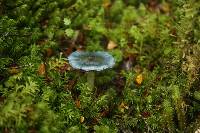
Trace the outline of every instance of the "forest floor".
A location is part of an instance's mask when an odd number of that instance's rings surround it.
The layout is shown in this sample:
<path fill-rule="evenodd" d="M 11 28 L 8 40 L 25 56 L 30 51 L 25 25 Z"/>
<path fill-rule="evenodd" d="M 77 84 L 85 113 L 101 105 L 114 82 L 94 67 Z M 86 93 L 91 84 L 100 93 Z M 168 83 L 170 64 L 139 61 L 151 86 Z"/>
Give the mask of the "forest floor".
<path fill-rule="evenodd" d="M 1 0 L 0 5 L 0 106 L 0 132 L 7 133 L 47 133 L 51 132 L 82 133 L 86 132 L 107 133 L 120 132 L 124 133 L 163 132 L 181 132 L 193 133 L 200 128 L 200 26 L 200 2 L 193 0 L 185 2 L 184 0 L 171 1 L 169 0 L 144 0 L 140 1 L 116 0 L 105 0 L 101 1 L 95 0 L 61 0 L 55 1 L 51 0 L 47 1 L 41 0 L 19 0 L 15 1 L 11 0 Z M 86 64 L 91 61 L 91 57 L 97 61 L 100 66 L 92 67 L 81 70 L 74 68 L 68 57 L 73 53 L 78 51 L 89 52 L 95 52 L 100 51 L 105 53 L 99 56 L 93 55 L 87 60 Z M 85 72 L 89 69 L 99 70 L 93 75 L 89 72 Z M 86 58 L 80 54 L 78 57 L 82 61 Z M 103 70 L 105 64 L 110 67 Z M 113 64 L 111 57 L 115 60 Z M 83 68 L 84 64 L 82 62 L 81 67 Z"/>

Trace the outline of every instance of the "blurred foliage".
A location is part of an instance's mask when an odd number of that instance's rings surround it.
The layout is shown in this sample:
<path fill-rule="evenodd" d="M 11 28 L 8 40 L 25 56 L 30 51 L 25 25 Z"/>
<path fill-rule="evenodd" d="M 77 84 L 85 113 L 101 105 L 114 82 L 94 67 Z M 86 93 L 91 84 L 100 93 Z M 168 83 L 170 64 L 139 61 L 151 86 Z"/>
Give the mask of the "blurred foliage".
<path fill-rule="evenodd" d="M 51 0 L 1 0 L 0 5 L 0 108 L 0 132 L 18 132 L 22 133 L 31 132 L 66 132 L 75 133 L 94 132 L 98 133 L 133 132 L 193 132 L 199 128 L 200 118 L 200 80 L 199 76 L 200 72 L 200 18 L 199 14 L 200 10 L 200 2 L 196 0 L 185 1 L 181 0 L 172 1 L 168 0 L 143 0 L 139 1 L 135 0 L 104 0 L 100 1 L 96 0 L 59 0 L 55 1 Z M 66 58 L 69 54 L 75 50 L 98 51 L 106 50 L 113 55 L 116 61 L 115 68 L 96 73 L 95 85 L 95 89 L 91 90 L 86 83 L 86 75 L 81 71 L 75 70 L 71 68 Z"/>

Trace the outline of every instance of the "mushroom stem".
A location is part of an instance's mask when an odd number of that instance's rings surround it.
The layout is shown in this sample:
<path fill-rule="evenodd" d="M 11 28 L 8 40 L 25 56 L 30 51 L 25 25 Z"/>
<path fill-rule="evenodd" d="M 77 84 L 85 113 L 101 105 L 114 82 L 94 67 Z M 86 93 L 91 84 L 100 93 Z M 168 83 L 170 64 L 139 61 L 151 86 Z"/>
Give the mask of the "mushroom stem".
<path fill-rule="evenodd" d="M 87 79 L 88 85 L 91 90 L 93 90 L 94 86 L 95 72 L 91 71 L 87 73 Z"/>

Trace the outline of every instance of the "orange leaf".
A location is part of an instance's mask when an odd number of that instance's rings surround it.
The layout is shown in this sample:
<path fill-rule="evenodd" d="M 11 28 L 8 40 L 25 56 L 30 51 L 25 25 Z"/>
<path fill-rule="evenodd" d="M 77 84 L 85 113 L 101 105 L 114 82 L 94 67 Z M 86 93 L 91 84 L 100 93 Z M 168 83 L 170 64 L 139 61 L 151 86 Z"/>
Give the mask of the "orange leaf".
<path fill-rule="evenodd" d="M 141 74 L 137 75 L 137 76 L 135 80 L 135 82 L 139 85 L 141 85 L 144 79 L 142 74 Z"/>
<path fill-rule="evenodd" d="M 83 123 L 85 119 L 82 115 L 80 118 L 80 122 Z"/>
<path fill-rule="evenodd" d="M 79 108 L 81 107 L 81 104 L 79 99 L 78 98 L 75 102 L 76 107 Z"/>
<path fill-rule="evenodd" d="M 115 49 L 113 48 L 117 47 L 117 44 L 114 42 L 110 40 L 107 46 L 107 49 L 110 50 Z"/>
<path fill-rule="evenodd" d="M 40 65 L 38 69 L 38 74 L 41 75 L 45 75 L 46 71 L 46 68 L 44 63 L 40 64 Z"/>

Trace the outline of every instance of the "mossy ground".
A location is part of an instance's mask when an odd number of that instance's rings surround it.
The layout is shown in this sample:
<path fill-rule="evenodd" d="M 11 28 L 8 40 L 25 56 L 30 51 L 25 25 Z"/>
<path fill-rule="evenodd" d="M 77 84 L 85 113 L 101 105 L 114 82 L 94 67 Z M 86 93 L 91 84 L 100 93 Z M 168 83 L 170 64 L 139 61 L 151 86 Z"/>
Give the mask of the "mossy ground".
<path fill-rule="evenodd" d="M 0 1 L 0 52 L 1 56 L 0 65 L 0 132 L 9 133 L 65 132 L 69 133 L 88 132 L 106 133 L 121 132 L 125 133 L 134 132 L 142 133 L 143 132 L 184 132 L 191 133 L 200 128 L 200 56 L 200 18 L 199 14 L 200 10 L 200 2 L 195 0 L 186 1 L 182 0 L 173 1 L 167 0 L 144 0 L 140 1 L 134 0 L 130 1 L 126 0 L 59 0 L 55 1 L 51 0 L 7 0 Z M 114 56 L 116 63 L 113 69 L 109 69 L 96 73 L 95 82 L 95 89 L 91 90 L 86 82 L 87 77 L 83 71 L 75 70 L 71 67 L 66 59 L 69 54 L 76 50 L 93 51 L 106 51 Z"/>

